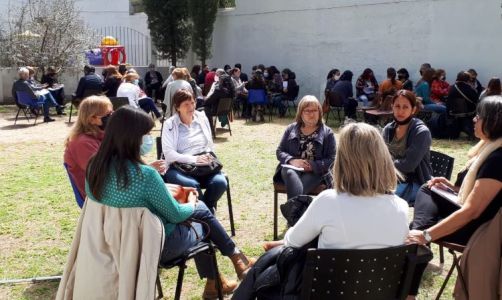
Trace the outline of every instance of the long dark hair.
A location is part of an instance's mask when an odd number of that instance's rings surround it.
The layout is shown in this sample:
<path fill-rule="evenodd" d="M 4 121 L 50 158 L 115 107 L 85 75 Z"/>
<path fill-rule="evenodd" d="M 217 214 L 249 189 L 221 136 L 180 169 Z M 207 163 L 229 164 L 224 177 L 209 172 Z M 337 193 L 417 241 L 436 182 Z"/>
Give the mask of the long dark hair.
<path fill-rule="evenodd" d="M 393 68 L 391 67 L 387 69 L 387 78 L 391 80 L 392 85 L 394 85 L 396 82 L 396 70 Z"/>
<path fill-rule="evenodd" d="M 141 110 L 133 108 L 129 106 L 123 106 L 113 113 L 107 123 L 103 141 L 98 151 L 88 164 L 86 178 L 93 196 L 99 201 L 102 195 L 105 182 L 113 167 L 116 174 L 116 184 L 118 189 L 124 189 L 128 187 L 130 183 L 128 168 L 128 163 L 132 162 L 139 174 L 139 165 L 144 163 L 141 158 L 140 153 L 140 148 L 142 141 L 142 137 L 150 132 L 154 125 L 154 122 L 151 117 Z"/>

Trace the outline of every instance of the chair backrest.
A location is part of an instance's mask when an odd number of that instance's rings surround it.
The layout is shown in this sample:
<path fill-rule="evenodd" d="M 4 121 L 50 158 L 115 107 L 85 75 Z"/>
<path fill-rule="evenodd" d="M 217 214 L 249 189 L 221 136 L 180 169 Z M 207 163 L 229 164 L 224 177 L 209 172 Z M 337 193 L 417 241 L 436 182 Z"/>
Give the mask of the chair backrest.
<path fill-rule="evenodd" d="M 454 158 L 442 153 L 435 151 L 431 150 L 430 153 L 430 158 L 432 170 L 432 175 L 435 177 L 444 177 L 450 180 L 453 169 L 454 163 Z"/>
<path fill-rule="evenodd" d="M 157 137 L 156 138 L 156 148 L 157 160 L 160 160 L 162 156 L 163 158 L 162 145 L 161 136 Z M 162 132 L 161 133 L 162 135 Z"/>
<path fill-rule="evenodd" d="M 248 92 L 248 103 L 253 104 L 267 104 L 268 102 L 266 93 L 265 89 L 249 89 Z"/>
<path fill-rule="evenodd" d="M 218 103 L 218 105 L 216 115 L 218 116 L 227 115 L 231 112 L 232 108 L 233 100 L 232 98 L 221 98 Z"/>
<path fill-rule="evenodd" d="M 292 99 L 288 99 L 292 101 L 296 100 L 299 94 L 299 87 L 300 89 L 299 85 L 296 85 L 291 88 L 292 89 L 291 93 Z"/>
<path fill-rule="evenodd" d="M 18 101 L 19 105 L 22 105 L 30 107 L 37 106 L 37 102 L 35 98 L 34 100 L 28 92 L 20 91 L 16 91 L 17 99 L 17 103 Z"/>
<path fill-rule="evenodd" d="M 309 249 L 307 255 L 304 271 L 301 299 L 335 299 L 352 300 L 371 299 L 375 300 L 406 299 L 416 263 L 416 257 L 418 246 L 414 244 L 386 248 L 357 250 L 353 249 Z"/>
<path fill-rule="evenodd" d="M 122 106 L 130 104 L 129 103 L 129 101 L 127 97 L 109 97 L 110 101 L 111 101 L 113 106 L 113 110 L 116 110 Z"/>
<path fill-rule="evenodd" d="M 329 91 L 326 94 L 326 99 L 327 99 L 330 106 L 333 107 L 343 107 L 343 99 L 341 95 L 341 94 L 335 92 Z"/>
<path fill-rule="evenodd" d="M 68 166 L 65 162 L 64 165 L 64 166 L 70 181 L 75 197 L 77 203 L 80 208 L 82 208 L 84 203 L 84 200 L 72 178 L 71 174 L 69 173 Z"/>
<path fill-rule="evenodd" d="M 85 98 L 89 96 L 98 95 L 104 94 L 102 93 L 104 92 L 100 89 L 85 89 L 83 94 L 83 98 Z"/>

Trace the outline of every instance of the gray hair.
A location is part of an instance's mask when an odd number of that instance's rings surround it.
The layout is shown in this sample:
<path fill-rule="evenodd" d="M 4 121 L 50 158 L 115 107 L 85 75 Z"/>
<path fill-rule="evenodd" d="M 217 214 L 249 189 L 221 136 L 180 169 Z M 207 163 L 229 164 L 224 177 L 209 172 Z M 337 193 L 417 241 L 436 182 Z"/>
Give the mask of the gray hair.
<path fill-rule="evenodd" d="M 483 124 L 481 129 L 486 136 L 491 140 L 495 140 L 502 137 L 502 96 L 496 95 L 484 97 L 477 107 L 477 113 L 478 117 L 482 120 Z"/>
<path fill-rule="evenodd" d="M 25 67 L 21 67 L 20 69 L 19 67 L 18 74 L 19 76 L 24 75 L 24 74 L 29 75 L 29 70 Z"/>

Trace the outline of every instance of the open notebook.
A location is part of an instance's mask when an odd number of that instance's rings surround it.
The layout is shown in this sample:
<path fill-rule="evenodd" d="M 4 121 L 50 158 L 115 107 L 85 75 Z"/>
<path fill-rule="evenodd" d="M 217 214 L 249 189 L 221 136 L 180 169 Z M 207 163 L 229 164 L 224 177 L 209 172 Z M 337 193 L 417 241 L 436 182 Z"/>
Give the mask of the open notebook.
<path fill-rule="evenodd" d="M 432 192 L 439 195 L 443 198 L 447 200 L 456 206 L 460 207 L 461 206 L 459 202 L 458 201 L 458 195 L 449 191 L 433 186 L 431 189 Z"/>

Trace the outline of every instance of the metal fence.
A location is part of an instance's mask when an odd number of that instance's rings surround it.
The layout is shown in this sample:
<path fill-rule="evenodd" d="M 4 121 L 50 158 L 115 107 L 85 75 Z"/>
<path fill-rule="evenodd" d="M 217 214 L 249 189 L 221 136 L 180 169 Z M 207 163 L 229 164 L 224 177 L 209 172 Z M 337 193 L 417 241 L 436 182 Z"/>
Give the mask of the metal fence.
<path fill-rule="evenodd" d="M 151 58 L 152 49 L 151 40 L 149 36 L 142 33 L 131 28 L 122 26 L 109 26 L 107 27 L 103 27 L 96 30 L 97 35 L 101 38 L 105 36 L 111 36 L 118 40 L 118 44 L 125 46 L 125 49 L 128 63 L 135 66 L 146 66 L 151 62 L 152 56 Z"/>

